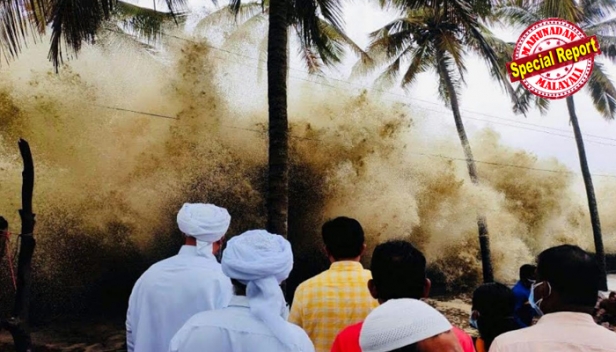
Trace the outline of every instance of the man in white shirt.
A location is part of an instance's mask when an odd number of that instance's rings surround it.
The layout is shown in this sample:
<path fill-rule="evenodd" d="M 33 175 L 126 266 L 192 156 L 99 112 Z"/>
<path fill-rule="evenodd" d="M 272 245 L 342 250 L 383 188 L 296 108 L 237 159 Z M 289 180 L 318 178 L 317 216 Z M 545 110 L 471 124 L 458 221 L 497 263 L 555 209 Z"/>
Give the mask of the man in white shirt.
<path fill-rule="evenodd" d="M 232 279 L 236 294 L 228 307 L 220 310 L 199 313 L 189 320 L 185 324 L 172 339 L 169 351 L 174 352 L 314 352 L 314 347 L 308 336 L 301 328 L 286 321 L 283 317 L 286 303 L 279 285 L 288 277 L 293 265 L 293 256 L 290 244 L 282 236 L 271 234 L 263 230 L 253 230 L 232 238 L 228 243 L 222 258 L 222 268 L 224 273 Z"/>
<path fill-rule="evenodd" d="M 584 351 L 601 352 L 616 352 L 616 334 L 595 323 L 591 314 L 594 308 L 601 281 L 601 271 L 595 257 L 576 246 L 562 245 L 545 250 L 538 256 L 537 281 L 532 285 L 529 301 L 540 317 L 536 325 L 504 334 L 496 338 L 490 348 L 490 352 L 537 352 L 541 351 L 574 352 Z"/>
<path fill-rule="evenodd" d="M 154 264 L 137 280 L 130 297 L 126 323 L 127 333 L 127 347 L 129 352 L 166 352 L 172 337 L 190 317 L 199 312 L 208 310 L 219 309 L 227 306 L 233 294 L 233 289 L 230 279 L 223 274 L 221 267 L 215 256 L 220 250 L 224 236 L 229 226 L 231 218 L 226 209 L 210 204 L 187 204 L 183 205 L 177 216 L 178 227 L 186 236 L 186 242 L 177 255 Z"/>

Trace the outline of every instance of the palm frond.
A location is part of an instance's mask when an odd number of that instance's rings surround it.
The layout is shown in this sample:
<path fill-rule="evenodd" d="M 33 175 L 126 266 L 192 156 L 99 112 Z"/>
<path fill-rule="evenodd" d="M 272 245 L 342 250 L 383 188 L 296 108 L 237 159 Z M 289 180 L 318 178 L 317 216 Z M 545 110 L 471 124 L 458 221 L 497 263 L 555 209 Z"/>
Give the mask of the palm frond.
<path fill-rule="evenodd" d="M 599 46 L 601 51 L 601 57 L 605 57 L 613 62 L 616 62 L 616 36 L 597 35 L 597 41 L 599 42 Z"/>
<path fill-rule="evenodd" d="M 385 37 L 394 35 L 398 33 L 406 33 L 406 35 L 410 35 L 411 32 L 416 32 L 420 28 L 425 26 L 425 20 L 426 19 L 422 20 L 414 16 L 409 16 L 405 17 L 398 18 L 390 22 L 381 28 L 369 34 L 370 39 L 374 41 L 380 38 L 385 38 Z"/>
<path fill-rule="evenodd" d="M 307 46 L 305 42 L 300 41 L 299 53 L 302 59 L 310 74 L 318 74 L 322 73 L 322 63 L 317 53 L 315 53 L 311 47 Z M 299 30 L 296 26 L 297 35 L 300 36 Z"/>
<path fill-rule="evenodd" d="M 47 2 L 44 0 L 0 0 L 0 57 L 3 57 L 7 62 L 17 57 L 30 38 L 35 40 L 39 39 L 41 34 L 45 34 L 45 28 L 46 20 L 45 15 Z"/>
<path fill-rule="evenodd" d="M 115 0 L 76 1 L 72 0 L 56 0 L 51 3 L 49 19 L 51 26 L 51 45 L 48 57 L 52 62 L 57 71 L 64 58 L 62 45 L 64 44 L 65 49 L 70 51 L 76 55 L 81 48 L 84 42 L 90 44 L 95 42 L 96 34 L 104 20 L 109 19 Z"/>
<path fill-rule="evenodd" d="M 512 26 L 527 27 L 541 19 L 534 9 L 537 7 L 533 4 L 519 4 L 519 6 L 508 1 L 505 5 L 496 7 L 494 12 L 494 16 L 504 22 Z"/>
<path fill-rule="evenodd" d="M 388 70 L 392 72 L 398 70 L 392 70 L 397 60 L 399 65 L 405 54 L 409 52 L 413 43 L 411 31 L 406 30 L 410 28 L 403 17 L 391 22 L 380 29 L 370 34 L 372 41 L 366 50 L 369 60 L 360 60 L 353 66 L 351 77 L 363 76 L 371 73 L 379 67 L 386 66 L 390 66 Z M 389 85 L 389 78 L 382 76 L 381 81 L 386 82 L 383 86 Z"/>
<path fill-rule="evenodd" d="M 209 28 L 209 27 L 232 23 L 238 25 L 242 24 L 255 16 L 268 11 L 263 9 L 261 2 L 251 2 L 247 3 L 242 3 L 236 10 L 230 5 L 221 8 L 209 14 L 201 20 L 200 20 L 196 26 L 196 30 L 201 30 Z"/>
<path fill-rule="evenodd" d="M 119 22 L 123 30 L 127 32 L 133 32 L 139 38 L 144 39 L 149 43 L 158 42 L 163 31 L 163 27 L 165 23 L 174 21 L 177 25 L 179 18 L 171 13 L 161 12 L 146 8 L 136 6 L 122 2 L 118 2 L 114 12 L 114 16 Z"/>
<path fill-rule="evenodd" d="M 314 16 L 318 18 L 320 15 L 339 32 L 343 33 L 344 22 L 343 15 L 343 5 L 342 1 L 338 0 L 315 0 L 318 7 L 318 12 L 314 12 Z M 301 0 L 294 0 L 297 1 L 303 1 Z"/>
<path fill-rule="evenodd" d="M 604 118 L 612 120 L 616 115 L 616 89 L 612 82 L 604 71 L 603 66 L 599 63 L 595 62 L 594 67 L 587 85 L 594 105 L 598 112 L 600 112 Z"/>
<path fill-rule="evenodd" d="M 529 110 L 531 106 L 539 110 L 540 114 L 543 115 L 547 114 L 550 104 L 550 100 L 539 97 L 525 89 L 522 84 L 518 84 L 518 85 L 515 91 L 519 103 L 515 105 L 513 109 L 515 113 L 524 113 Z"/>
<path fill-rule="evenodd" d="M 375 81 L 374 85 L 377 89 L 382 90 L 387 90 L 392 88 L 398 80 L 399 75 L 401 66 L 401 57 L 397 57 L 396 59 L 387 66 Z"/>
<path fill-rule="evenodd" d="M 342 45 L 348 46 L 355 54 L 359 56 L 360 60 L 365 64 L 369 64 L 372 60 L 369 54 L 365 51 L 343 32 L 339 28 L 324 20 L 319 18 L 320 25 L 322 33 L 326 36 Z"/>
<path fill-rule="evenodd" d="M 419 47 L 415 47 L 409 50 L 410 63 L 409 67 L 404 75 L 402 79 L 402 87 L 410 87 L 416 80 L 419 74 L 423 73 L 427 71 L 436 64 L 433 59 L 434 57 L 434 51 L 428 46 L 423 46 Z"/>
<path fill-rule="evenodd" d="M 187 4 L 186 0 L 164 0 L 171 15 L 174 16 L 177 14 L 181 14 L 186 13 L 187 9 Z M 217 4 L 217 0 L 212 0 L 212 1 L 216 6 Z M 155 3 L 156 3 L 157 0 L 151 0 Z"/>
<path fill-rule="evenodd" d="M 443 32 L 439 35 L 438 35 L 435 41 L 436 50 L 448 53 L 457 68 L 459 77 L 463 83 L 464 81 L 464 74 L 466 71 L 466 67 L 463 60 L 463 56 L 465 53 L 465 51 L 461 41 L 457 38 L 450 32 Z"/>
<path fill-rule="evenodd" d="M 612 35 L 616 33 L 616 18 L 611 18 L 603 21 L 595 22 L 588 21 L 585 26 L 583 26 L 584 31 L 587 35 L 602 34 L 612 34 Z"/>
<path fill-rule="evenodd" d="M 576 0 L 542 0 L 539 5 L 538 13 L 544 17 L 555 17 L 567 20 L 576 23 L 580 22 L 584 19 L 584 14 L 581 7 L 578 4 Z"/>
<path fill-rule="evenodd" d="M 580 0 L 579 5 L 581 8 L 583 13 L 583 17 L 580 24 L 584 27 L 588 24 L 594 22 L 599 22 L 605 20 L 612 12 L 616 10 L 616 1 L 612 0 Z"/>
<path fill-rule="evenodd" d="M 480 26 L 468 27 L 467 38 L 468 44 L 478 55 L 484 59 L 490 70 L 492 76 L 508 94 L 514 106 L 514 110 L 524 113 L 526 113 L 526 106 L 520 103 L 514 89 L 509 80 L 506 68 L 506 63 L 512 57 L 513 45 L 504 42 L 493 35 L 487 28 Z"/>
<path fill-rule="evenodd" d="M 336 27 L 341 32 L 343 32 L 340 21 L 342 8 L 339 0 L 330 0 L 320 3 L 313 0 L 297 0 L 289 3 L 290 7 L 290 12 L 288 17 L 289 23 L 299 28 L 299 39 L 302 46 L 311 48 L 318 53 L 320 58 L 324 64 L 329 65 L 339 62 L 344 54 L 344 49 L 343 45 L 325 34 L 321 23 L 321 19 L 318 18 L 319 12 L 323 15 L 324 19 L 332 26 Z M 323 4 L 325 7 L 319 7 Z"/>

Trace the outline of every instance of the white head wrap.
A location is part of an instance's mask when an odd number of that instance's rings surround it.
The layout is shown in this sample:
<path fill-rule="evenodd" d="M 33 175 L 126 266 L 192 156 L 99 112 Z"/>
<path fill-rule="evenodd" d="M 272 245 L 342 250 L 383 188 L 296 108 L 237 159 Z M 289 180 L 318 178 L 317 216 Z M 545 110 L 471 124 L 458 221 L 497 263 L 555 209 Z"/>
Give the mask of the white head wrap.
<path fill-rule="evenodd" d="M 285 345 L 292 346 L 295 342 L 288 322 L 284 320 L 280 313 L 284 308 L 286 304 L 283 294 L 279 286 L 289 275 L 293 266 L 293 253 L 289 242 L 281 236 L 270 233 L 264 230 L 251 230 L 229 240 L 223 253 L 221 265 L 224 274 L 229 277 L 247 285 L 246 295 L 249 301 L 251 312 L 268 326 L 276 337 Z"/>
<path fill-rule="evenodd" d="M 209 257 L 213 257 L 212 250 L 212 243 L 221 239 L 225 234 L 229 228 L 231 217 L 226 209 L 210 204 L 195 204 L 185 203 L 178 213 L 177 217 L 178 227 L 184 234 L 194 237 L 197 241 L 197 253 L 202 256 Z"/>
<path fill-rule="evenodd" d="M 427 304 L 419 300 L 411 299 L 391 299 L 373 310 L 364 321 L 360 334 L 360 345 L 363 352 L 385 352 L 401 348 L 418 342 L 451 330 L 452 326 L 442 314 Z"/>

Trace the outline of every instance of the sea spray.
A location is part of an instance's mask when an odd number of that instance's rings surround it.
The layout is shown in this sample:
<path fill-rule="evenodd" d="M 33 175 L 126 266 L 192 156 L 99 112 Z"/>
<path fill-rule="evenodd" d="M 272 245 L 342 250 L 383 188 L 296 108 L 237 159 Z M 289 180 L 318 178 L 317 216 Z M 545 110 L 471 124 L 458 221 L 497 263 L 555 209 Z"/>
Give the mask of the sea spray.
<path fill-rule="evenodd" d="M 183 202 L 212 202 L 228 208 L 233 218 L 229 235 L 265 225 L 267 88 L 258 78 L 258 64 L 230 59 L 205 43 L 174 41 L 162 56 L 152 56 L 130 41 L 86 48 L 77 60 L 70 61 L 57 75 L 52 72 L 41 45 L 30 47 L 19 60 L 0 70 L 0 213 L 10 220 L 14 232 L 18 225 L 21 165 L 15 142 L 20 136 L 31 142 L 37 170 L 34 201 L 39 245 L 35 255 L 33 313 L 48 318 L 60 313 L 122 314 L 133 282 L 151 263 L 175 253 L 182 240 L 175 224 L 175 214 Z M 444 124 L 439 135 L 427 134 L 428 127 L 442 122 L 429 119 L 407 106 L 365 91 L 350 91 L 348 85 L 291 77 L 289 87 L 289 112 L 291 128 L 291 171 L 289 227 L 296 257 L 295 283 L 326 265 L 321 252 L 320 227 L 326 219 L 341 215 L 356 217 L 363 225 L 368 236 L 369 254 L 376 243 L 393 238 L 409 239 L 426 253 L 433 272 L 453 288 L 472 287 L 481 278 L 475 217 L 478 210 L 487 215 L 496 278 L 508 282 L 515 280 L 518 267 L 547 246 L 568 241 L 592 250 L 592 235 L 579 179 L 556 160 L 540 160 L 531 154 L 502 145 L 496 132 L 484 129 L 470 138 L 478 163 L 481 185 L 471 184 L 456 133 L 450 125 Z M 616 224 L 605 215 L 604 231 L 607 249 L 614 252 Z M 0 293 L 3 311 L 9 309 L 11 289 L 3 269 Z M 599 195 L 600 214 L 611 214 L 613 197 Z M 614 183 L 596 180 L 603 193 L 615 194 Z M 125 110 L 155 114 L 145 115 Z"/>

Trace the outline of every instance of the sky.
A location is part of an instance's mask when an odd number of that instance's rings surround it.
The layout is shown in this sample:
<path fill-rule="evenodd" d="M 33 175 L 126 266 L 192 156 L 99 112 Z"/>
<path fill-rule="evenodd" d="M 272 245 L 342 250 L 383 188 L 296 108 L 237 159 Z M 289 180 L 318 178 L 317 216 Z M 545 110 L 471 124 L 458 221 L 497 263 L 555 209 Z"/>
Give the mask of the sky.
<path fill-rule="evenodd" d="M 497 131 L 505 144 L 532 152 L 540 157 L 555 157 L 575 172 L 579 172 L 579 161 L 575 142 L 570 124 L 565 99 L 552 101 L 549 112 L 543 116 L 536 111 L 529 112 L 526 117 L 514 114 L 511 110 L 510 100 L 496 82 L 491 79 L 482 60 L 476 57 L 470 56 L 466 63 L 468 70 L 466 77 L 466 85 L 461 94 L 462 115 L 469 134 L 486 127 Z M 591 173 L 598 175 L 616 175 L 616 121 L 606 121 L 594 108 L 586 88 L 575 94 L 576 110 L 585 139 L 586 150 Z M 445 120 L 453 126 L 453 117 L 438 98 L 436 80 L 434 74 L 424 73 L 410 90 L 393 89 L 387 96 L 392 100 L 408 103 L 420 113 L 424 118 Z M 369 42 L 368 34 L 392 20 L 396 17 L 396 13 L 383 11 L 368 0 L 353 0 L 345 4 L 344 10 L 347 34 L 362 47 L 366 47 Z M 348 54 L 345 62 L 333 71 L 327 73 L 337 79 L 348 80 L 353 66 L 357 58 Z M 494 28 L 494 33 L 502 39 L 514 42 L 524 29 Z M 188 0 L 190 9 L 197 12 L 211 11 L 215 9 L 210 0 Z M 127 0 L 126 2 L 145 7 L 152 8 L 152 0 Z M 604 61 L 607 71 L 611 78 L 616 77 L 616 65 Z M 298 58 L 291 58 L 291 67 L 302 67 Z M 162 1 L 156 6 L 159 10 L 167 8 Z M 434 124 L 436 129 L 443 122 Z"/>

